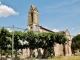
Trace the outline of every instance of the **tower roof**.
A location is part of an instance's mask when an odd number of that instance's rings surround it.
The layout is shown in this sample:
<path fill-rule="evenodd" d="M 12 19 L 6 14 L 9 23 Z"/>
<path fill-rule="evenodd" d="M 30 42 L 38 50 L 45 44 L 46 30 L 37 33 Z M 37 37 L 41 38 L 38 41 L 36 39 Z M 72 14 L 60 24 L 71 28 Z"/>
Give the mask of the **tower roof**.
<path fill-rule="evenodd" d="M 30 10 L 34 10 L 38 11 L 36 7 L 33 5 L 31 5 Z"/>
<path fill-rule="evenodd" d="M 33 5 L 31 5 L 31 8 L 33 9 L 37 8 Z"/>

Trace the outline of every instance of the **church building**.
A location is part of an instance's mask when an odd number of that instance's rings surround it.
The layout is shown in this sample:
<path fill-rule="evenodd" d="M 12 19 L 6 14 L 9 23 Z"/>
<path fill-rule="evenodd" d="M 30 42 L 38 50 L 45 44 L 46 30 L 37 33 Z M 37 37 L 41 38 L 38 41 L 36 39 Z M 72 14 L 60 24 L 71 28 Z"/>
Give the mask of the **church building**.
<path fill-rule="evenodd" d="M 38 12 L 37 8 L 33 5 L 32 4 L 28 13 L 28 22 L 27 29 L 24 31 L 27 32 L 29 30 L 31 30 L 35 32 L 36 33 L 50 32 L 56 33 L 54 31 L 50 30 L 39 25 L 38 18 Z M 64 46 L 60 44 L 58 44 L 56 43 L 54 47 L 54 52 L 55 56 L 63 56 L 65 52 L 65 56 L 71 56 L 72 55 L 71 48 L 71 44 L 72 42 L 70 34 L 68 30 L 62 30 L 64 31 L 60 31 L 60 33 L 64 34 L 68 39 L 70 41 L 66 42 L 65 46 Z M 65 47 L 65 48 L 64 49 L 64 47 Z M 64 50 L 65 50 L 65 51 L 64 52 Z"/>

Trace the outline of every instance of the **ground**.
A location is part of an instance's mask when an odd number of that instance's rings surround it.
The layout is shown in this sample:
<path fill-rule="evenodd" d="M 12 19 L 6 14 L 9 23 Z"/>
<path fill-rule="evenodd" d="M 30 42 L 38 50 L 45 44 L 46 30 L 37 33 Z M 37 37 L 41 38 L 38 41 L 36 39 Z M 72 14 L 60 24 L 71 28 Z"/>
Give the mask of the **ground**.
<path fill-rule="evenodd" d="M 41 59 L 44 60 L 80 60 L 80 56 L 63 56 L 61 57 L 57 57 L 46 59 Z M 32 58 L 29 60 L 42 60 L 40 59 L 32 59 Z M 13 60 L 10 58 L 6 59 L 9 60 Z M 25 59 L 19 59 L 22 60 L 27 60 Z M 4 58 L 3 60 L 5 60 Z"/>
<path fill-rule="evenodd" d="M 55 57 L 49 60 L 80 60 L 80 56 L 65 56 L 61 57 Z"/>

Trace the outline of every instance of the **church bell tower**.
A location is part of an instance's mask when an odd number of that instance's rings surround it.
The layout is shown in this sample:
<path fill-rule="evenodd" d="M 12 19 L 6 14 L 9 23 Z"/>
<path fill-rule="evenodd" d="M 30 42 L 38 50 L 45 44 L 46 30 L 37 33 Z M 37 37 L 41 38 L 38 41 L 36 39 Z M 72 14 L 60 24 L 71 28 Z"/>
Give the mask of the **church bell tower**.
<path fill-rule="evenodd" d="M 36 32 L 36 30 L 37 32 L 39 28 L 37 27 L 39 27 L 38 22 L 38 12 L 37 8 L 33 5 L 32 4 L 28 13 L 28 30 L 31 30 Z"/>

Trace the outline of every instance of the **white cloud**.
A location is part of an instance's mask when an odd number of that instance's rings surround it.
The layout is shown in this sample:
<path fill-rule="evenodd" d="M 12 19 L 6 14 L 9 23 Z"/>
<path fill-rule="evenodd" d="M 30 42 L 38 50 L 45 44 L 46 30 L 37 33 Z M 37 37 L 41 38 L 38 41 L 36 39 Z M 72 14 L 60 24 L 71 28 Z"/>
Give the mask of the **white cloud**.
<path fill-rule="evenodd" d="M 5 5 L 3 5 L 0 1 L 0 17 L 7 17 L 11 15 L 18 15 L 19 13 L 15 11 L 14 10 L 14 9 Z"/>
<path fill-rule="evenodd" d="M 54 29 L 51 31 L 58 32 L 60 31 L 58 29 Z"/>

